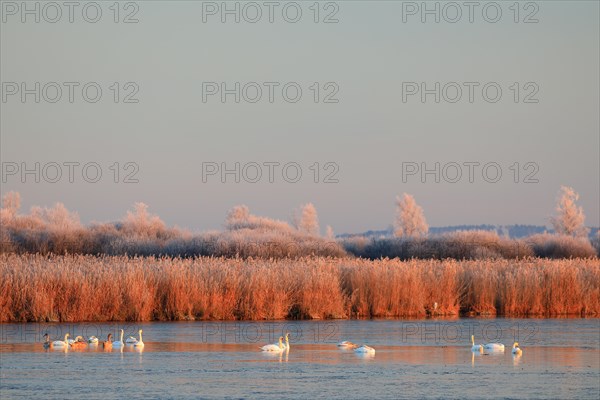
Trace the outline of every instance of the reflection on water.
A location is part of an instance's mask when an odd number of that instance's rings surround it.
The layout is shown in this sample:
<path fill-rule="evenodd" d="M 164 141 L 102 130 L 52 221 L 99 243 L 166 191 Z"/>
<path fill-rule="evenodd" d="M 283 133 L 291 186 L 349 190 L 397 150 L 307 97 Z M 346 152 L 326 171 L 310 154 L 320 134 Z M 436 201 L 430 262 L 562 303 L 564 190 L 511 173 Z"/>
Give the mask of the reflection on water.
<path fill-rule="evenodd" d="M 525 355 L 517 356 L 511 354 L 510 349 L 503 352 L 472 352 L 468 346 L 377 346 L 377 354 L 357 353 L 350 349 L 339 348 L 334 345 L 314 344 L 297 344 L 290 351 L 276 352 L 263 352 L 256 346 L 244 344 L 145 342 L 146 346 L 140 348 L 130 345 L 106 350 L 99 346 L 89 346 L 85 348 L 61 348 L 45 349 L 41 344 L 27 343 L 4 344 L 0 345 L 3 356 L 21 353 L 64 353 L 68 355 L 83 354 L 121 354 L 134 353 L 138 354 L 159 353 L 206 353 L 223 360 L 229 359 L 239 361 L 254 362 L 280 360 L 287 361 L 292 353 L 292 361 L 336 365 L 342 365 L 355 362 L 359 360 L 372 359 L 379 363 L 425 365 L 446 365 L 461 364 L 470 359 L 471 366 L 512 363 L 516 366 L 523 358 L 531 365 L 538 364 L 548 366 L 582 367 L 590 362 L 599 368 L 600 349 L 565 348 L 536 346 L 528 347 Z"/>
<path fill-rule="evenodd" d="M 261 352 L 261 354 L 264 358 L 264 361 L 271 361 L 288 362 L 289 360 L 289 351 L 284 351 L 282 352 Z M 252 362 L 256 360 L 254 360 L 245 360 L 248 362 Z M 244 360 L 239 360 L 242 361 Z"/>
<path fill-rule="evenodd" d="M 314 332 L 322 329 L 313 322 L 294 322 L 291 349 L 280 353 L 261 352 L 260 345 L 273 342 L 270 337 L 248 340 L 217 335 L 203 336 L 197 332 L 208 329 L 204 323 L 143 323 L 145 347 L 139 348 L 129 345 L 108 350 L 101 345 L 90 345 L 80 349 L 45 349 L 35 336 L 3 335 L 0 344 L 1 366 L 0 397 L 113 399 L 170 397 L 181 398 L 218 397 L 295 398 L 299 397 L 354 398 L 398 398 L 407 397 L 460 398 L 598 398 L 600 387 L 600 337 L 599 320 L 582 320 L 537 320 L 536 337 L 519 337 L 481 338 L 482 343 L 488 339 L 504 343 L 507 351 L 498 353 L 471 352 L 469 338 L 454 342 L 434 335 L 438 321 L 337 321 L 335 336 L 331 336 L 331 325 L 326 326 L 327 340 L 315 340 Z M 366 343 L 376 348 L 376 355 L 361 354 L 335 346 L 341 340 Z M 495 320 L 503 332 L 511 332 L 516 323 L 528 324 L 529 320 Z M 0 325 L 4 332 L 30 331 L 31 326 Z M 514 357 L 511 352 L 513 339 L 518 339 L 524 353 Z M 452 321 L 454 331 L 472 324 L 473 320 Z M 243 323 L 238 328 L 258 330 L 255 323 Z M 80 325 L 56 326 L 76 333 Z M 278 337 L 280 332 L 263 326 L 264 330 Z M 223 330 L 222 326 L 210 326 L 211 333 Z M 98 329 L 114 330 L 115 326 L 108 324 Z M 421 323 L 426 325 L 419 335 L 416 330 Z M 230 334 L 234 325 L 227 325 Z"/>
<path fill-rule="evenodd" d="M 513 366 L 515 366 L 515 367 L 519 365 L 521 361 L 522 355 L 512 355 L 513 362 Z"/>

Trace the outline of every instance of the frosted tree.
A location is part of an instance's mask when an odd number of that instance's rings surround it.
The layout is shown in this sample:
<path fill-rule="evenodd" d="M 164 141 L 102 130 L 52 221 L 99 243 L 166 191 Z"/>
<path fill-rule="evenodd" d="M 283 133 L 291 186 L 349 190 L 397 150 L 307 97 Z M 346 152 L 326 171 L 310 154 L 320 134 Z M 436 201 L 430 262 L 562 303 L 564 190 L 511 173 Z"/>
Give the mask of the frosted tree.
<path fill-rule="evenodd" d="M 20 207 L 20 196 L 18 192 L 9 192 L 2 197 L 2 208 L 0 208 L 0 245 L 1 251 L 9 251 L 12 249 L 10 236 L 8 229 L 16 225 L 15 223 L 17 219 L 17 214 Z"/>
<path fill-rule="evenodd" d="M 238 229 L 248 224 L 250 218 L 250 214 L 248 206 L 243 205 L 239 205 L 234 207 L 228 212 L 225 223 L 227 229 L 232 230 Z"/>
<path fill-rule="evenodd" d="M 66 232 L 72 230 L 81 228 L 80 218 L 76 212 L 69 212 L 63 203 L 56 203 L 53 208 L 43 210 L 44 217 L 50 229 Z"/>
<path fill-rule="evenodd" d="M 158 235 L 166 229 L 164 222 L 159 217 L 148 212 L 148 206 L 144 203 L 138 202 L 134 204 L 134 211 L 128 211 L 122 222 L 123 229 L 124 231 L 137 236 L 152 237 L 158 237 Z"/>
<path fill-rule="evenodd" d="M 301 207 L 300 211 L 299 216 L 296 216 L 295 221 L 296 228 L 301 232 L 314 236 L 319 236 L 320 232 L 318 217 L 316 209 L 312 203 L 307 203 Z"/>
<path fill-rule="evenodd" d="M 411 195 L 404 193 L 402 197 L 398 196 L 396 199 L 397 210 L 396 211 L 396 217 L 394 225 L 394 235 L 397 237 L 419 237 L 426 236 L 428 232 L 428 226 L 423 213 L 423 209 L 419 206 Z"/>
<path fill-rule="evenodd" d="M 557 215 L 551 219 L 552 224 L 555 230 L 558 234 L 569 235 L 579 237 L 585 237 L 588 233 L 588 229 L 584 226 L 585 216 L 581 207 L 577 206 L 576 202 L 579 198 L 579 194 L 575 192 L 573 188 L 562 186 L 556 207 Z"/>
<path fill-rule="evenodd" d="M 334 240 L 335 238 L 334 232 L 332 227 L 328 225 L 327 224 L 325 237 L 329 240 Z"/>
<path fill-rule="evenodd" d="M 20 195 L 18 192 L 14 192 L 10 191 L 2 199 L 2 208 L 0 211 L 1 220 L 5 223 L 8 223 L 8 221 L 15 218 L 17 214 L 20 207 Z"/>

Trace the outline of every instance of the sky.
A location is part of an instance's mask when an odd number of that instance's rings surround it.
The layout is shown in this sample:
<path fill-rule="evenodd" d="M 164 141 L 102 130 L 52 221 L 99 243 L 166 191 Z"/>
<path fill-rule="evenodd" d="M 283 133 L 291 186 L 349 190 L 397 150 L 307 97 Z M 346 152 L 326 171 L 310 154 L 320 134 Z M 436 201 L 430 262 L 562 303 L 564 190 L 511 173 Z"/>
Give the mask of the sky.
<path fill-rule="evenodd" d="M 503 2 L 477 2 L 473 11 L 455 2 L 426 2 L 429 10 L 439 9 L 439 16 L 422 10 L 422 2 L 380 1 L 296 2 L 251 2 L 153 1 L 121 2 L 116 8 L 113 1 L 77 2 L 72 10 L 58 2 L 58 8 L 41 2 L 1 2 L 0 73 L 2 88 L 0 123 L 1 193 L 20 191 L 23 209 L 62 202 L 85 222 L 119 220 L 135 202 L 142 201 L 168 224 L 198 231 L 220 229 L 229 208 L 245 203 L 254 214 L 289 220 L 297 207 L 311 201 L 317 208 L 322 228 L 329 224 L 338 233 L 387 228 L 393 221 L 395 196 L 407 192 L 422 206 L 430 226 L 469 224 L 549 224 L 561 184 L 576 189 L 590 226 L 600 226 L 599 2 L 587 1 Z"/>

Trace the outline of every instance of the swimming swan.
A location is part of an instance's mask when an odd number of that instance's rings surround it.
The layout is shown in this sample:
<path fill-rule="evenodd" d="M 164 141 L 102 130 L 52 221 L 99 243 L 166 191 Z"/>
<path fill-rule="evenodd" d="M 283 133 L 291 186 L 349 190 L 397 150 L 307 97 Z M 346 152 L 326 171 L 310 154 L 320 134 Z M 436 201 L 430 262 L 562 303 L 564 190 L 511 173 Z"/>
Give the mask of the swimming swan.
<path fill-rule="evenodd" d="M 505 347 L 503 344 L 499 343 L 489 343 L 482 346 L 485 351 L 498 352 L 504 352 L 505 348 Z"/>
<path fill-rule="evenodd" d="M 69 333 L 68 332 L 65 336 L 64 341 L 55 341 L 51 343 L 51 347 L 60 347 L 60 348 L 69 346 L 68 337 L 69 337 Z"/>
<path fill-rule="evenodd" d="M 71 347 L 76 348 L 85 348 L 86 346 L 87 345 L 82 336 L 77 336 L 75 340 L 71 344 L 70 342 Z"/>
<path fill-rule="evenodd" d="M 516 356 L 520 356 L 522 355 L 522 351 L 519 346 L 518 342 L 514 342 L 513 346 L 512 347 L 512 354 Z"/>
<path fill-rule="evenodd" d="M 362 345 L 362 346 L 356 348 L 353 350 L 357 353 L 366 354 L 370 354 L 374 355 L 375 353 L 375 349 L 371 347 L 366 345 Z"/>
<path fill-rule="evenodd" d="M 124 346 L 123 339 L 124 332 L 122 328 L 120 331 L 120 340 L 118 341 L 113 342 L 112 345 L 113 347 L 117 347 L 118 348 Z"/>
<path fill-rule="evenodd" d="M 139 333 L 139 340 L 136 341 L 136 343 L 134 343 L 134 347 L 135 347 L 139 348 L 144 346 L 144 343 L 142 339 L 142 329 L 140 329 L 138 333 Z"/>
<path fill-rule="evenodd" d="M 107 340 L 102 343 L 103 348 L 106 350 L 112 349 L 112 335 L 110 332 L 107 337 Z"/>
<path fill-rule="evenodd" d="M 471 351 L 474 352 L 483 352 L 483 345 L 479 344 L 480 345 L 476 345 L 474 339 L 474 335 L 472 335 L 471 338 L 471 345 L 472 343 Z"/>
<path fill-rule="evenodd" d="M 50 349 L 48 348 L 53 348 L 53 344 L 54 343 L 50 342 L 50 338 L 48 333 L 47 333 L 43 335 L 44 341 L 43 346 L 45 347 L 43 348 Z"/>
<path fill-rule="evenodd" d="M 288 331 L 285 336 L 285 344 L 284 346 L 287 351 L 291 350 L 290 349 L 289 338 L 290 333 Z"/>
<path fill-rule="evenodd" d="M 280 337 L 279 340 L 278 344 L 269 344 L 261 347 L 262 352 L 263 351 L 270 352 L 282 352 L 285 348 L 282 342 L 284 337 Z"/>
<path fill-rule="evenodd" d="M 132 336 L 128 337 L 125 341 L 126 344 L 136 344 L 138 341 L 138 339 Z"/>

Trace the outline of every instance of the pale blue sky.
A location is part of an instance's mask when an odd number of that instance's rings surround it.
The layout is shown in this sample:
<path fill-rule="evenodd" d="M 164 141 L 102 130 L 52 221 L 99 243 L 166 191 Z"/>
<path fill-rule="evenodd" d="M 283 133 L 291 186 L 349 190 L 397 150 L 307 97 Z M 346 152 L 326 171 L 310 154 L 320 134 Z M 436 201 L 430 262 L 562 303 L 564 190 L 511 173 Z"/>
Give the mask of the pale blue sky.
<path fill-rule="evenodd" d="M 74 23 L 21 23 L 18 16 L 7 15 L 1 26 L 1 82 L 98 82 L 103 89 L 102 100 L 90 105 L 77 96 L 75 103 L 21 102 L 17 94 L 1 104 L 1 162 L 99 162 L 104 174 L 100 183 L 88 184 L 77 174 L 74 183 L 21 182 L 12 176 L 2 186 L 2 194 L 14 189 L 22 194 L 24 210 L 33 205 L 50 205 L 58 201 L 79 212 L 83 221 L 119 219 L 134 201 L 143 201 L 168 223 L 200 230 L 220 228 L 228 208 L 244 203 L 255 213 L 288 220 L 294 208 L 311 200 L 317 207 L 322 226 L 331 225 L 337 233 L 383 228 L 392 223 L 395 196 L 405 191 L 414 195 L 432 226 L 483 223 L 510 224 L 546 224 L 561 184 L 572 186 L 580 193 L 588 225 L 599 225 L 600 188 L 599 65 L 599 3 L 594 1 L 539 1 L 538 24 L 513 23 L 509 2 L 502 3 L 504 15 L 497 24 L 486 23 L 476 11 L 474 23 L 420 23 L 417 16 L 402 22 L 402 2 L 364 1 L 338 2 L 337 24 L 313 23 L 311 2 L 300 2 L 304 17 L 296 24 L 286 23 L 276 11 L 274 23 L 220 23 L 217 15 L 202 23 L 202 2 L 139 1 L 138 24 L 113 24 L 110 2 L 101 2 L 104 17 L 96 24 L 86 23 L 76 11 Z M 202 103 L 202 82 L 298 82 L 304 91 L 300 103 L 285 103 L 277 91 L 275 103 L 222 103 L 215 98 Z M 221 183 L 215 176 L 202 183 L 202 162 L 297 162 L 303 167 L 303 179 L 294 185 L 277 176 L 275 183 Z M 421 182 L 416 177 L 402 183 L 402 161 L 436 163 L 475 161 L 500 163 L 504 175 L 499 183 L 489 184 L 478 174 L 474 182 L 447 183 Z M 503 89 L 503 98 L 495 104 L 485 102 L 477 90 L 475 103 L 421 102 L 415 98 L 402 103 L 402 82 L 452 82 L 497 82 Z M 131 161 L 139 164 L 138 184 L 113 184 L 109 165 Z M 313 103 L 309 86 L 314 82 L 336 82 L 339 87 L 338 104 Z M 514 82 L 535 82 L 539 87 L 538 104 L 513 103 L 509 86 Z M 112 103 L 111 82 L 139 84 L 138 104 Z M 312 183 L 312 163 L 334 162 L 339 165 L 338 184 Z M 512 183 L 512 163 L 538 163 L 537 184 Z"/>

